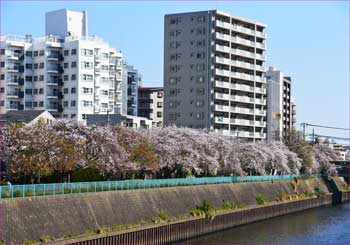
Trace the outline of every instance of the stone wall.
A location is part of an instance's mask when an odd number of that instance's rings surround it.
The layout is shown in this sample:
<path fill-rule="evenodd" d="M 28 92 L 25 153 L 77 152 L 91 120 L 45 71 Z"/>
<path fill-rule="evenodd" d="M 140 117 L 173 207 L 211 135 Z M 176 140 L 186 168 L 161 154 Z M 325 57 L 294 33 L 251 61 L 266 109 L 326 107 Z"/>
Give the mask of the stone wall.
<path fill-rule="evenodd" d="M 31 240 L 37 241 L 49 233 L 51 237 L 58 238 L 94 230 L 99 227 L 110 227 L 122 224 L 134 224 L 139 223 L 143 220 L 148 221 L 153 217 L 159 215 L 163 210 L 171 216 L 177 216 L 189 213 L 190 209 L 202 203 L 205 199 L 209 200 L 213 207 L 223 207 L 225 201 L 229 200 L 233 203 L 243 203 L 247 205 L 256 204 L 256 196 L 263 193 L 270 202 L 281 196 L 282 191 L 292 195 L 294 191 L 290 181 L 267 181 L 265 182 L 255 182 L 177 187 L 128 191 L 103 192 L 88 194 L 77 194 L 47 197 L 8 199 L 2 200 L 0 205 L 2 234 L 3 238 L 0 239 L 9 242 L 21 243 Z M 305 179 L 297 181 L 297 192 L 313 192 L 315 187 L 329 195 L 329 191 L 322 179 Z"/>

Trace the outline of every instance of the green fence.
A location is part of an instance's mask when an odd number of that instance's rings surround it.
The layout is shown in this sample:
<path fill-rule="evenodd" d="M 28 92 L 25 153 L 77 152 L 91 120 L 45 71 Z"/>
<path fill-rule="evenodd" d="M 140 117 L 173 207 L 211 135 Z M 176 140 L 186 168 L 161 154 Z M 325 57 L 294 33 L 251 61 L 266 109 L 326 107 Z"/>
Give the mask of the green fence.
<path fill-rule="evenodd" d="M 62 195 L 66 194 L 89 193 L 109 191 L 118 191 L 157 188 L 183 186 L 204 185 L 209 184 L 232 183 L 247 182 L 266 181 L 289 180 L 295 178 L 317 178 L 321 175 L 275 175 L 273 176 L 243 176 L 215 177 L 191 178 L 156 179 L 135 180 L 113 181 L 87 182 L 58 183 L 46 184 L 15 185 L 0 186 L 0 198 L 15 198 L 34 197 Z"/>

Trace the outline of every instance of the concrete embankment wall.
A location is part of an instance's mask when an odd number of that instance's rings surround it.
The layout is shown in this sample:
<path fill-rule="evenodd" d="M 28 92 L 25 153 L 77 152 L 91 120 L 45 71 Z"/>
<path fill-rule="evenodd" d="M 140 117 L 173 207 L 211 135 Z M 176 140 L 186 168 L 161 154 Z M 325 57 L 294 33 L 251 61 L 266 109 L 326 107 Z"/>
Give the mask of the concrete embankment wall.
<path fill-rule="evenodd" d="M 29 240 L 38 241 L 42 237 L 49 234 L 51 237 L 58 238 L 94 230 L 100 227 L 111 227 L 119 225 L 136 224 L 142 221 L 148 221 L 153 217 L 159 215 L 163 210 L 171 216 L 177 216 L 189 213 L 190 209 L 202 203 L 205 199 L 209 200 L 213 207 L 223 207 L 224 202 L 229 200 L 233 203 L 243 203 L 247 205 L 256 204 L 256 196 L 263 193 L 270 202 L 281 196 L 282 191 L 292 195 L 295 191 L 289 181 L 265 182 L 258 182 L 210 185 L 180 187 L 127 191 L 104 192 L 91 194 L 64 195 L 52 197 L 28 198 L 1 201 L 1 216 L 2 240 L 7 242 L 22 243 Z M 327 187 L 321 179 L 306 179 L 297 181 L 297 192 L 313 192 L 316 186 L 325 193 L 329 194 Z"/>

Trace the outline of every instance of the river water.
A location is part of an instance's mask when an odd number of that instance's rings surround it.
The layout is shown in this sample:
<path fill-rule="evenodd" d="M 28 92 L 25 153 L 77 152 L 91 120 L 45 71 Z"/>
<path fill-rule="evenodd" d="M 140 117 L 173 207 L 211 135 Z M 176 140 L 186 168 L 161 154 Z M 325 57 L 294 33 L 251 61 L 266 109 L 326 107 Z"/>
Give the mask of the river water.
<path fill-rule="evenodd" d="M 350 245 L 350 203 L 338 205 L 321 207 L 283 216 L 272 218 L 267 220 L 245 225 L 215 233 L 203 236 L 183 242 L 183 244 L 345 244 Z"/>

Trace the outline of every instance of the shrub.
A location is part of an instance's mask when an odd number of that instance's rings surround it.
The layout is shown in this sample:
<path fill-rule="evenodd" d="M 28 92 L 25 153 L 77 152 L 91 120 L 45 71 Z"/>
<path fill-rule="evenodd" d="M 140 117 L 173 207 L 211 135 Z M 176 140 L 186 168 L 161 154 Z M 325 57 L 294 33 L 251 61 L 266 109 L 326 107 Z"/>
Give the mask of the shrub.
<path fill-rule="evenodd" d="M 234 205 L 235 210 L 236 209 L 245 208 L 246 205 L 243 203 L 238 203 Z"/>
<path fill-rule="evenodd" d="M 162 211 L 159 215 L 152 217 L 152 222 L 155 223 L 168 222 L 169 220 L 169 215 L 164 211 Z"/>
<path fill-rule="evenodd" d="M 202 204 L 201 206 L 196 206 L 196 208 L 190 210 L 190 214 L 193 216 L 204 216 L 205 218 L 209 218 L 213 219 L 215 215 L 215 209 L 213 209 L 209 201 L 205 199 Z"/>
<path fill-rule="evenodd" d="M 288 198 L 288 194 L 287 193 L 283 191 L 281 194 L 280 199 L 282 201 L 286 201 Z"/>
<path fill-rule="evenodd" d="M 226 210 L 233 209 L 233 207 L 234 207 L 230 201 L 225 201 L 224 205 L 224 209 Z"/>
<path fill-rule="evenodd" d="M 262 205 L 264 205 L 268 203 L 267 199 L 266 198 L 263 194 L 258 194 L 256 197 L 257 204 Z"/>
<path fill-rule="evenodd" d="M 40 242 L 44 242 L 45 243 L 50 242 L 54 240 L 51 236 L 47 235 L 42 236 L 40 238 Z"/>

